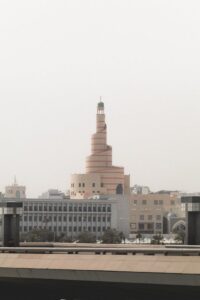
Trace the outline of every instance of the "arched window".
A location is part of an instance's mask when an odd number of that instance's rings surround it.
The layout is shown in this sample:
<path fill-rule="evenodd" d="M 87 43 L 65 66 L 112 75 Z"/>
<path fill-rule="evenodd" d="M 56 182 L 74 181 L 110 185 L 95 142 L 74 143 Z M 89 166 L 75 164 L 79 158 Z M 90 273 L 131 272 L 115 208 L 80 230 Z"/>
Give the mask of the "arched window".
<path fill-rule="evenodd" d="M 123 194 L 123 188 L 122 184 L 118 184 L 116 188 L 116 194 Z"/>

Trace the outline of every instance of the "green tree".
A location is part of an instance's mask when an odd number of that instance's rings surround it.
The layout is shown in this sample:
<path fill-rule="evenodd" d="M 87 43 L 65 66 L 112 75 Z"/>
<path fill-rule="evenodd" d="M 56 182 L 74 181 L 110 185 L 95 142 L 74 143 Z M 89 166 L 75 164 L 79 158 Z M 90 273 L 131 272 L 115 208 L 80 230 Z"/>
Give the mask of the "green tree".
<path fill-rule="evenodd" d="M 180 242 L 183 244 L 184 244 L 185 238 L 185 230 L 177 230 L 176 232 L 175 241 Z"/>
<path fill-rule="evenodd" d="M 109 244 L 114 244 L 121 243 L 123 238 L 122 235 L 124 233 L 121 233 L 114 229 L 107 229 L 104 233 L 102 237 L 102 243 Z"/>
<path fill-rule="evenodd" d="M 161 234 L 157 234 L 155 235 L 154 235 L 152 240 L 151 241 L 152 244 L 160 244 L 163 239 L 163 236 Z"/>
<path fill-rule="evenodd" d="M 31 231 L 30 231 L 27 233 L 21 235 L 21 241 L 34 242 L 46 242 L 53 241 L 54 239 L 54 233 L 50 231 L 42 229 L 35 229 Z"/>
<path fill-rule="evenodd" d="M 139 231 L 136 235 L 136 239 L 140 240 L 139 241 L 139 244 L 141 239 L 142 239 L 142 235 Z"/>
<path fill-rule="evenodd" d="M 96 239 L 95 235 L 94 235 L 91 233 L 86 231 L 81 233 L 80 233 L 78 237 L 79 244 L 80 243 L 96 243 Z"/>

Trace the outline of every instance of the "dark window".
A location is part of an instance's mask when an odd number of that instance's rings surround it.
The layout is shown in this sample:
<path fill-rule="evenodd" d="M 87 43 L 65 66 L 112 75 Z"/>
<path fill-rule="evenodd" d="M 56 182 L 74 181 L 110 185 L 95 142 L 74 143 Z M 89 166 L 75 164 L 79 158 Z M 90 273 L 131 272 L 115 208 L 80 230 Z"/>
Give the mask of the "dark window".
<path fill-rule="evenodd" d="M 81 225 L 79 228 L 78 226 L 78 231 L 81 232 L 82 230 Z"/>
<path fill-rule="evenodd" d="M 83 221 L 82 220 L 82 217 L 80 215 L 79 217 L 79 222 Z"/>
<path fill-rule="evenodd" d="M 62 211 L 62 206 L 59 206 L 59 211 Z"/>
<path fill-rule="evenodd" d="M 49 206 L 49 211 L 52 211 L 52 206 Z"/>
<path fill-rule="evenodd" d="M 54 216 L 54 221 L 57 221 L 57 216 Z"/>
<path fill-rule="evenodd" d="M 111 218 L 109 217 L 107 217 L 107 222 L 110 222 L 111 220 Z"/>
<path fill-rule="evenodd" d="M 98 222 L 102 221 L 101 220 L 101 217 L 99 215 L 98 217 Z"/>
<path fill-rule="evenodd" d="M 163 200 L 159 200 L 159 205 L 163 205 Z"/>
<path fill-rule="evenodd" d="M 37 206 L 34 206 L 34 211 L 37 211 Z"/>
<path fill-rule="evenodd" d="M 70 204 L 69 209 L 70 213 L 72 210 L 72 206 Z"/>
<path fill-rule="evenodd" d="M 144 220 L 144 215 L 140 215 L 140 220 Z"/>
<path fill-rule="evenodd" d="M 147 204 L 147 200 L 142 200 L 142 205 L 146 205 Z"/>
<path fill-rule="evenodd" d="M 84 206 L 83 209 L 84 212 L 88 211 L 87 210 L 86 206 Z"/>
<path fill-rule="evenodd" d="M 54 206 L 54 211 L 57 211 L 57 206 Z"/>
<path fill-rule="evenodd" d="M 74 206 L 74 212 L 77 212 L 77 206 Z"/>
<path fill-rule="evenodd" d="M 44 206 L 44 211 L 47 211 L 47 206 Z"/>
<path fill-rule="evenodd" d="M 67 206 L 66 205 L 63 207 L 64 211 L 67 211 Z"/>
<path fill-rule="evenodd" d="M 98 212 L 101 212 L 101 206 L 98 206 Z"/>
<path fill-rule="evenodd" d="M 91 222 L 91 216 L 88 217 L 88 222 Z"/>
<path fill-rule="evenodd" d="M 77 220 L 77 217 L 75 215 L 74 217 L 74 222 L 78 221 Z"/>
<path fill-rule="evenodd" d="M 93 232 L 96 232 L 96 227 L 93 227 Z"/>
<path fill-rule="evenodd" d="M 74 232 L 78 231 L 77 230 L 77 227 L 75 225 L 74 227 Z"/>
<path fill-rule="evenodd" d="M 92 210 L 91 206 L 88 206 L 88 211 L 91 212 Z"/>
<path fill-rule="evenodd" d="M 101 227 L 98 227 L 98 232 L 102 231 L 101 230 Z"/>
<path fill-rule="evenodd" d="M 69 227 L 69 232 L 73 231 L 72 230 L 72 227 L 70 225 Z"/>
<path fill-rule="evenodd" d="M 96 206 L 93 206 L 93 212 L 96 212 Z"/>
<path fill-rule="evenodd" d="M 147 229 L 149 230 L 153 230 L 153 225 L 155 224 L 151 223 L 147 223 Z"/>
<path fill-rule="evenodd" d="M 79 183 L 79 187 L 81 187 L 81 183 Z"/>
<path fill-rule="evenodd" d="M 32 211 L 32 206 L 29 206 L 29 211 Z"/>
<path fill-rule="evenodd" d="M 106 208 L 107 207 L 103 206 L 103 212 L 106 212 Z"/>
<path fill-rule="evenodd" d="M 102 184 L 101 182 L 101 188 L 105 187 L 104 186 L 103 182 Z"/>
<path fill-rule="evenodd" d="M 144 223 L 139 223 L 139 230 L 144 230 Z"/>
<path fill-rule="evenodd" d="M 91 227 L 89 225 L 88 229 L 89 233 L 91 231 Z"/>
<path fill-rule="evenodd" d="M 102 219 L 104 223 L 106 219 L 106 218 L 104 216 Z"/>
<path fill-rule="evenodd" d="M 60 225 L 58 228 L 59 233 L 60 232 L 62 232 L 62 227 Z"/>
<path fill-rule="evenodd" d="M 24 216 L 24 221 L 27 221 L 27 216 Z"/>
<path fill-rule="evenodd" d="M 96 216 L 93 216 L 93 222 L 96 222 Z"/>
<path fill-rule="evenodd" d="M 24 231 L 27 231 L 27 226 L 24 226 Z"/>
<path fill-rule="evenodd" d="M 42 211 L 42 206 L 40 205 L 39 207 L 39 211 Z"/>
<path fill-rule="evenodd" d="M 32 216 L 29 216 L 29 221 L 32 221 Z"/>
<path fill-rule="evenodd" d="M 29 226 L 29 231 L 33 230 L 32 229 L 32 226 Z"/>
<path fill-rule="evenodd" d="M 42 216 L 39 216 L 39 221 L 42 221 Z"/>
<path fill-rule="evenodd" d="M 37 216 L 34 216 L 34 221 L 37 221 Z"/>
<path fill-rule="evenodd" d="M 95 183 L 92 183 L 92 187 L 95 187 Z"/>
<path fill-rule="evenodd" d="M 134 200 L 134 204 L 136 205 L 137 204 L 137 200 Z"/>
<path fill-rule="evenodd" d="M 111 212 L 111 206 L 108 206 L 107 208 L 107 212 Z"/>
<path fill-rule="evenodd" d="M 58 217 L 59 221 L 62 221 L 62 217 L 60 216 Z"/>
<path fill-rule="evenodd" d="M 65 222 L 67 220 L 66 216 L 64 216 L 63 219 Z"/>
<path fill-rule="evenodd" d="M 162 224 L 160 223 L 156 223 L 156 229 L 160 229 L 159 230 L 162 228 Z"/>
<path fill-rule="evenodd" d="M 27 211 L 27 206 L 24 206 L 24 211 Z"/>
<path fill-rule="evenodd" d="M 158 205 L 158 200 L 154 200 L 154 205 Z"/>
<path fill-rule="evenodd" d="M 79 210 L 81 213 L 82 209 L 82 206 L 79 206 Z"/>
<path fill-rule="evenodd" d="M 69 220 L 71 223 L 72 219 L 72 216 L 69 216 Z"/>
<path fill-rule="evenodd" d="M 83 182 L 82 187 L 85 187 L 85 183 L 84 184 Z"/>

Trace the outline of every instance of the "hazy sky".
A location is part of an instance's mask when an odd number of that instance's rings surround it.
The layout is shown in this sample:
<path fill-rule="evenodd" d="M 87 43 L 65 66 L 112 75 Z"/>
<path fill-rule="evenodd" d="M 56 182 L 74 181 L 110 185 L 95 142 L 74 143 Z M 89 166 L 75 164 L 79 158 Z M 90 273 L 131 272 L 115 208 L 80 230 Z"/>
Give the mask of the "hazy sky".
<path fill-rule="evenodd" d="M 49 188 L 58 188 L 64 191 L 68 188 L 70 174 L 84 172 L 86 156 L 90 154 L 90 136 L 95 130 L 96 104 L 101 94 L 105 103 L 109 135 L 109 142 L 113 147 L 113 160 L 115 165 L 123 165 L 127 173 L 131 173 L 131 182 L 150 186 L 151 190 L 168 189 L 178 189 L 186 191 L 200 191 L 200 0 L 186 0 L 31 0 L 0 0 L 0 190 L 4 191 L 4 186 L 11 183 L 16 174 L 19 183 L 26 185 L 28 196 L 37 196 Z"/>

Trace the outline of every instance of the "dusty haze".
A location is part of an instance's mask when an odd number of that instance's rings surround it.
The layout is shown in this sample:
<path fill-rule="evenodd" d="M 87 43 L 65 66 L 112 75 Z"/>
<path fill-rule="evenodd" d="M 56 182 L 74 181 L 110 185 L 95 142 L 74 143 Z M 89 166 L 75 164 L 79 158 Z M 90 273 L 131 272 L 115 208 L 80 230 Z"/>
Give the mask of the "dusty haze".
<path fill-rule="evenodd" d="M 114 164 L 125 166 L 126 173 L 131 173 L 133 183 L 149 185 L 152 190 L 167 189 L 178 189 L 186 191 L 200 191 L 199 179 L 200 165 L 200 116 L 200 5 L 200 1 L 168 0 L 78 0 L 31 1 L 1 0 L 0 5 L 0 142 L 0 190 L 12 182 L 15 174 L 20 184 L 27 185 L 27 196 L 36 196 L 49 188 L 67 189 L 70 173 L 83 172 L 85 165 L 85 158 L 90 152 L 90 136 L 95 130 L 95 122 L 96 104 L 101 94 L 105 103 L 109 138 L 109 142 L 113 147 Z"/>

